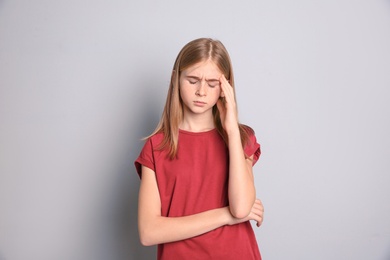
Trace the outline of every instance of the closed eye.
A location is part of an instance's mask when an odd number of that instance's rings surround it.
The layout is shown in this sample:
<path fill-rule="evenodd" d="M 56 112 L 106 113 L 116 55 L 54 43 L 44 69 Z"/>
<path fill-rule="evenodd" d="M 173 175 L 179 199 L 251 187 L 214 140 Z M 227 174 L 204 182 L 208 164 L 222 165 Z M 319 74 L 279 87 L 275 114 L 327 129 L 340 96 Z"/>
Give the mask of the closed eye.
<path fill-rule="evenodd" d="M 220 82 L 217 80 L 208 80 L 207 82 L 209 86 L 209 87 L 213 88 L 219 86 Z"/>

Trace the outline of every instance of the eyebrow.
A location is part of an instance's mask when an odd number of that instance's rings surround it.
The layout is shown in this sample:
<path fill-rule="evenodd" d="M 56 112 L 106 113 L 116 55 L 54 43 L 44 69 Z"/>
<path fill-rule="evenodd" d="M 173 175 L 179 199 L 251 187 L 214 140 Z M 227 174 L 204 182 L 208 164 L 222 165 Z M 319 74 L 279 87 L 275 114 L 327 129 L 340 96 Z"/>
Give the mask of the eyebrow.
<path fill-rule="evenodd" d="M 199 81 L 200 80 L 202 79 L 196 76 L 193 76 L 189 75 L 185 77 L 189 78 L 194 79 Z M 219 82 L 219 80 L 217 79 L 207 79 L 206 82 Z"/>

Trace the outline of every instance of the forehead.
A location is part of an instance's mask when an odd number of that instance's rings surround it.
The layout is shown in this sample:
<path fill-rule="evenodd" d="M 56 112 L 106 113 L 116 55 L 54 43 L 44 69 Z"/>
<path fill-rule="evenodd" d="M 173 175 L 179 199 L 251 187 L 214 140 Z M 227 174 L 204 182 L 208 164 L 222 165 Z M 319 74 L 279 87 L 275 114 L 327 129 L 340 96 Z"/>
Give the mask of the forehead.
<path fill-rule="evenodd" d="M 219 78 L 222 73 L 220 69 L 218 67 L 213 61 L 209 60 L 205 61 L 203 61 L 195 64 L 182 71 L 182 75 L 187 76 L 195 76 L 201 78 L 205 77 L 207 78 L 214 77 Z"/>

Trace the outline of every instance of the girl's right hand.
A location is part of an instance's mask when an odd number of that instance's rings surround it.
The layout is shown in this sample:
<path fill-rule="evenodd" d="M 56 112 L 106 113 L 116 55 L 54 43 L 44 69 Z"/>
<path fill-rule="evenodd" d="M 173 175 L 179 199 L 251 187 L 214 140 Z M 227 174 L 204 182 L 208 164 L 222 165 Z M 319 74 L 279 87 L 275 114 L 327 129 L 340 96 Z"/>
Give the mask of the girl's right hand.
<path fill-rule="evenodd" d="M 231 220 L 229 223 L 229 225 L 233 225 L 245 222 L 249 220 L 252 220 L 256 221 L 256 226 L 259 228 L 263 221 L 264 209 L 262 202 L 261 203 L 260 199 L 256 199 L 248 216 L 244 218 L 241 219 L 235 218 L 232 216 L 231 215 Z"/>

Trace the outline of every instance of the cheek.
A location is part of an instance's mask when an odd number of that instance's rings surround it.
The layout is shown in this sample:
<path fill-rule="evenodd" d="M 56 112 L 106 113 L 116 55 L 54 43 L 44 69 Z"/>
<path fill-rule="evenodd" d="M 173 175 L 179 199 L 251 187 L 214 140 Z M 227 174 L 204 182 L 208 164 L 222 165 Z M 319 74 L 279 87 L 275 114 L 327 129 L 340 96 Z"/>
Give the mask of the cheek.
<path fill-rule="evenodd" d="M 179 95 L 180 99 L 184 99 L 182 98 L 186 95 L 185 94 L 182 87 L 179 87 Z"/>
<path fill-rule="evenodd" d="M 179 84 L 179 90 L 182 92 L 189 91 L 187 90 L 191 89 L 191 86 L 187 81 L 183 80 L 184 81 L 180 81 Z"/>
<path fill-rule="evenodd" d="M 214 94 L 212 95 L 215 95 L 219 97 L 221 95 L 221 91 L 222 92 L 220 87 L 216 87 L 214 88 L 213 88 L 211 92 Z"/>
<path fill-rule="evenodd" d="M 220 97 L 221 93 L 221 90 L 219 88 L 217 89 L 218 88 L 214 89 L 208 94 L 211 95 L 213 100 L 216 102 L 217 102 Z"/>
<path fill-rule="evenodd" d="M 190 88 L 184 84 L 179 87 L 179 95 L 181 100 L 185 100 L 188 99 L 191 94 L 191 92 L 192 92 Z"/>

